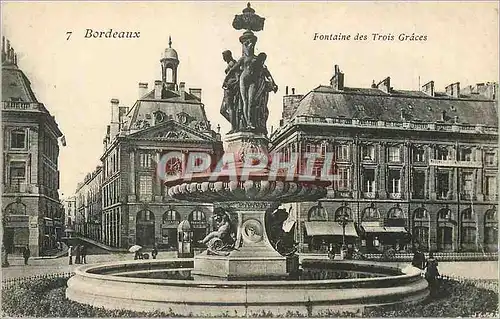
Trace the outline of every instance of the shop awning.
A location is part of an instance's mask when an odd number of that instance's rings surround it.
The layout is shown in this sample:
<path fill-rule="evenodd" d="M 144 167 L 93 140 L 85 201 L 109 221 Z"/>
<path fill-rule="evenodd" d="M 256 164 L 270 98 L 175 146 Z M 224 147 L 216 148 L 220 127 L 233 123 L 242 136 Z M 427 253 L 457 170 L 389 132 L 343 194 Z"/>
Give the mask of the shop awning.
<path fill-rule="evenodd" d="M 326 221 L 320 221 L 318 222 L 305 222 L 305 226 L 306 230 L 308 236 L 343 236 L 343 228 L 338 222 Z M 358 237 L 358 235 L 354 227 L 354 223 L 350 222 L 345 227 L 345 236 Z"/>
<path fill-rule="evenodd" d="M 393 227 L 385 226 L 387 227 L 379 226 L 363 226 L 363 229 L 368 233 L 407 233 L 407 230 L 403 227 Z"/>
<path fill-rule="evenodd" d="M 397 233 L 407 233 L 408 231 L 403 227 L 386 227 L 388 226 L 384 227 L 386 231 L 386 232 Z"/>

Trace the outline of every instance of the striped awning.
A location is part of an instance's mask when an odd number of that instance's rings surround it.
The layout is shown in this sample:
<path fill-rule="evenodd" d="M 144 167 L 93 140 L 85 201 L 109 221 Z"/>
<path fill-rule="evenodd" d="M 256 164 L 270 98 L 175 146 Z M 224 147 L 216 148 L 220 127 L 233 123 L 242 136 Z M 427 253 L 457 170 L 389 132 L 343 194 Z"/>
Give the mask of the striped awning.
<path fill-rule="evenodd" d="M 308 236 L 343 236 L 343 228 L 338 222 L 326 221 L 318 221 L 316 222 L 305 222 L 306 232 Z M 358 237 L 358 235 L 354 227 L 354 223 L 352 222 L 345 225 L 345 236 Z"/>

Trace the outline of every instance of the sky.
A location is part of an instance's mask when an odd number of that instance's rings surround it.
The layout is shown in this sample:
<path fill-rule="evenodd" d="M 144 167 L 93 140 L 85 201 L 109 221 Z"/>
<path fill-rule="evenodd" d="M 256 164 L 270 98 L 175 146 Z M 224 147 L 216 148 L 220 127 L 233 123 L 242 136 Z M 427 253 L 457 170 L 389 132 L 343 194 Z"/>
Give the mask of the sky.
<path fill-rule="evenodd" d="M 202 98 L 208 118 L 214 129 L 219 123 L 223 136 L 231 127 L 219 113 L 223 92 L 221 88 L 225 66 L 220 53 L 228 48 L 236 59 L 241 55 L 240 32 L 232 28 L 232 19 L 246 6 L 246 2 L 50 2 L 2 2 L 2 34 L 8 38 L 18 55 L 18 64 L 30 80 L 36 96 L 54 116 L 68 144 L 60 149 L 61 195 L 66 197 L 74 193 L 78 183 L 99 164 L 103 149 L 102 141 L 110 118 L 110 99 L 118 98 L 123 106 L 133 106 L 138 97 L 138 82 L 147 82 L 152 90 L 155 80 L 161 79 L 160 59 L 170 37 L 179 56 L 178 81 L 186 82 L 186 88 L 202 88 Z M 270 96 L 268 128 L 277 126 L 281 117 L 282 101 L 286 86 L 295 88 L 297 94 L 304 94 L 321 84 L 328 85 L 336 63 L 345 74 L 345 85 L 349 87 L 368 87 L 390 75 L 393 88 L 414 90 L 433 79 L 437 91 L 443 91 L 448 84 L 461 81 L 461 86 L 483 82 L 498 81 L 498 4 L 493 2 L 252 2 L 252 6 L 265 20 L 264 30 L 257 33 L 256 53 L 267 53 L 267 66 L 280 89 Z M 140 37 L 132 39 L 84 38 L 88 28 L 94 31 L 123 31 L 140 32 Z M 320 35 L 341 34 L 351 36 L 349 40 L 319 40 Z M 426 41 L 399 41 L 400 34 L 426 37 Z M 386 36 L 395 40 L 373 40 L 374 33 Z M 365 41 L 353 40 L 358 33 L 367 36 Z"/>

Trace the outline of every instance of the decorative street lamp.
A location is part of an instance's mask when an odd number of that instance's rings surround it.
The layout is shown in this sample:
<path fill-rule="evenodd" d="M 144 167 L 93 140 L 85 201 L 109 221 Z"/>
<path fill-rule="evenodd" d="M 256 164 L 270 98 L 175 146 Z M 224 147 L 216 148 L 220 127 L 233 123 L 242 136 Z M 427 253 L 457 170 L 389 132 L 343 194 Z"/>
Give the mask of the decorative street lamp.
<path fill-rule="evenodd" d="M 343 208 L 345 209 L 342 209 L 342 214 L 338 216 L 338 220 L 339 225 L 341 225 L 343 229 L 342 242 L 343 243 L 342 246 L 345 247 L 345 230 L 346 226 L 349 222 L 350 221 L 350 217 L 347 209 Z"/>

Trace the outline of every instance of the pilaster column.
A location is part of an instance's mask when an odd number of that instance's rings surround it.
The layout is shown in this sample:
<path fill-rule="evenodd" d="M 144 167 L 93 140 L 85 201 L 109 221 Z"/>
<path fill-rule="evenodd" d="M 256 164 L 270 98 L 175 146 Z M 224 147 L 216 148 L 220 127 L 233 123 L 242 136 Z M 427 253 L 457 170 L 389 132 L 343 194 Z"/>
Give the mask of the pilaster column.
<path fill-rule="evenodd" d="M 458 183 L 460 182 L 459 179 L 459 170 L 458 168 L 453 168 L 451 171 L 450 175 L 449 173 L 449 182 L 450 188 L 449 195 L 451 192 L 452 196 L 452 199 L 458 200 L 460 195 L 459 192 L 459 187 Z"/>
<path fill-rule="evenodd" d="M 379 148 L 379 160 L 377 168 L 376 177 L 376 185 L 379 199 L 387 199 L 387 192 L 386 188 L 387 188 L 386 178 L 387 162 L 386 158 L 387 144 L 386 142 L 381 142 Z"/>
<path fill-rule="evenodd" d="M 129 156 L 130 156 L 130 160 L 129 179 L 130 182 L 129 187 L 129 197 L 128 201 L 136 202 L 136 175 L 135 177 L 136 169 L 136 154 L 135 149 L 131 148 Z"/>
<path fill-rule="evenodd" d="M 426 175 L 427 173 L 426 179 L 428 179 L 428 188 L 426 188 L 426 190 L 430 200 L 436 200 L 437 196 L 436 189 L 436 166 L 429 166 L 428 170 L 426 170 Z M 431 160 L 436 159 L 436 144 L 432 144 L 427 147 L 427 149 L 429 156 L 429 164 Z"/>
<path fill-rule="evenodd" d="M 359 174 L 360 156 L 359 157 L 360 149 L 359 143 L 356 139 L 353 145 L 353 150 L 352 163 L 353 163 L 351 171 L 350 178 L 352 182 L 352 188 L 353 198 L 355 199 L 359 199 L 359 195 L 360 191 L 359 186 L 359 182 L 358 178 Z"/>
<path fill-rule="evenodd" d="M 483 177 L 484 173 L 483 167 L 482 165 L 481 168 L 475 169 L 474 188 L 476 191 L 476 196 L 478 201 L 484 201 L 484 193 L 483 189 L 484 189 Z M 481 162 L 484 166 L 483 153 L 483 151 L 481 146 L 477 147 L 476 152 L 475 161 Z"/>

